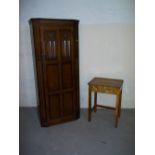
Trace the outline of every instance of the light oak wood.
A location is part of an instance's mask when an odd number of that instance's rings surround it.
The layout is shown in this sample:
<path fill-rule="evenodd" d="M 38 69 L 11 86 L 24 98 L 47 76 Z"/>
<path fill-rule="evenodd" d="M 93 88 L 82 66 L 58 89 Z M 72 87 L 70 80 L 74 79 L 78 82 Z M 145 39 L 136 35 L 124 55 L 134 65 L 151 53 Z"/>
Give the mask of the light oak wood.
<path fill-rule="evenodd" d="M 97 104 L 96 106 L 99 107 L 108 109 L 115 110 L 117 108 L 114 107 L 102 105 Z"/>
<path fill-rule="evenodd" d="M 97 110 L 97 92 L 94 92 L 94 112 L 98 111 Z"/>
<path fill-rule="evenodd" d="M 121 104 L 122 92 L 123 80 L 117 79 L 104 78 L 100 78 L 94 77 L 88 84 L 88 92 L 89 90 L 88 97 L 88 121 L 91 121 L 91 92 L 94 92 L 94 106 L 93 108 L 95 113 L 97 111 L 97 107 L 106 108 L 108 109 L 115 110 L 115 125 L 116 129 L 118 127 L 118 123 L 121 113 Z M 103 93 L 112 94 L 116 95 L 116 102 L 115 107 L 108 106 L 102 105 L 97 104 L 97 92 Z"/>

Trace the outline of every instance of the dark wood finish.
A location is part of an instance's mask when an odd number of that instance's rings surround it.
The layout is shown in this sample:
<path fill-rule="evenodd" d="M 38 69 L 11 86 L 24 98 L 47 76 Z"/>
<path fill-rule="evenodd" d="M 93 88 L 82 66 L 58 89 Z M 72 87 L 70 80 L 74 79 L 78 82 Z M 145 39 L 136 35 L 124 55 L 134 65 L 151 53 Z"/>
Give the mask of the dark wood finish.
<path fill-rule="evenodd" d="M 113 110 L 115 110 L 115 127 L 118 127 L 118 121 L 120 117 L 121 111 L 121 104 L 122 92 L 123 80 L 116 79 L 102 78 L 93 78 L 88 84 L 89 88 L 88 89 L 89 93 L 88 94 L 88 121 L 91 121 L 91 111 L 92 113 L 91 104 L 91 92 L 94 92 L 94 112 L 96 112 L 97 108 L 98 107 L 105 108 Z M 97 92 L 113 94 L 116 95 L 116 103 L 115 107 L 108 106 L 102 105 L 97 104 Z"/>
<path fill-rule="evenodd" d="M 39 101 L 39 106 L 41 125 L 43 126 L 47 126 L 51 125 L 65 122 L 73 120 L 78 119 L 80 115 L 79 112 L 79 65 L 78 42 L 78 20 L 52 19 L 46 19 L 39 18 L 35 19 L 31 19 L 30 23 L 32 31 L 32 35 L 34 46 L 34 50 L 37 82 Z"/>

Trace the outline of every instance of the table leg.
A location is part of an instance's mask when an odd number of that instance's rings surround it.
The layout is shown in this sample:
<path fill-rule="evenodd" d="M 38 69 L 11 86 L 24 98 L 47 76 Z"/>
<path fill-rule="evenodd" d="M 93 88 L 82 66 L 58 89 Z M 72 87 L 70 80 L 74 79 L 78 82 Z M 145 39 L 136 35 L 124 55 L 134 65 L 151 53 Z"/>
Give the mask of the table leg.
<path fill-rule="evenodd" d="M 91 91 L 89 87 L 88 90 L 88 121 L 91 121 Z"/>
<path fill-rule="evenodd" d="M 118 114 L 120 118 L 121 112 L 121 106 L 122 94 L 122 90 L 121 90 L 119 98 L 119 113 Z"/>
<path fill-rule="evenodd" d="M 98 111 L 97 110 L 97 92 L 94 92 L 94 112 Z"/>
<path fill-rule="evenodd" d="M 118 126 L 119 112 L 119 104 L 120 98 L 120 94 L 116 94 L 116 104 L 115 117 L 115 125 L 116 129 Z"/>

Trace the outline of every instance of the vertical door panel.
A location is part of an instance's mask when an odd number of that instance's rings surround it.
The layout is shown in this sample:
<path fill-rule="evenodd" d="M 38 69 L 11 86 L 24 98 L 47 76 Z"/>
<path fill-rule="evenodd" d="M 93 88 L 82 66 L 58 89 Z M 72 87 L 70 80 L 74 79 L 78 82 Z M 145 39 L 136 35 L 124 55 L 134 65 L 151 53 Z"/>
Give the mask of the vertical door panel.
<path fill-rule="evenodd" d="M 46 67 L 47 81 L 46 79 L 47 84 L 48 92 L 54 91 L 58 91 L 60 89 L 59 82 L 59 66 L 57 64 L 51 65 L 47 65 L 46 63 Z"/>
<path fill-rule="evenodd" d="M 72 116 L 74 113 L 74 107 L 73 96 L 73 92 L 67 92 L 63 94 L 63 114 L 64 118 L 66 116 Z"/>
<path fill-rule="evenodd" d="M 73 86 L 73 79 L 72 68 L 72 64 L 70 63 L 66 63 L 62 64 L 62 83 L 63 89 L 72 88 Z"/>
<path fill-rule="evenodd" d="M 56 30 L 45 30 L 43 36 L 44 34 L 43 47 L 45 49 L 43 49 L 45 56 L 46 59 L 53 60 L 57 60 L 58 58 L 58 52 L 57 54 L 58 48 L 57 50 L 58 43 L 57 38 L 57 34 Z"/>
<path fill-rule="evenodd" d="M 73 57 L 73 53 L 74 55 L 73 50 L 73 39 L 72 30 L 70 29 L 62 29 L 64 30 L 60 30 L 61 47 L 61 59 L 64 60 L 71 60 Z"/>
<path fill-rule="evenodd" d="M 61 108 L 60 103 L 60 98 L 59 94 L 55 95 L 49 95 L 49 105 L 48 103 L 49 107 L 48 105 L 49 113 L 49 118 L 50 120 L 59 119 L 61 115 L 61 110 L 60 106 Z"/>

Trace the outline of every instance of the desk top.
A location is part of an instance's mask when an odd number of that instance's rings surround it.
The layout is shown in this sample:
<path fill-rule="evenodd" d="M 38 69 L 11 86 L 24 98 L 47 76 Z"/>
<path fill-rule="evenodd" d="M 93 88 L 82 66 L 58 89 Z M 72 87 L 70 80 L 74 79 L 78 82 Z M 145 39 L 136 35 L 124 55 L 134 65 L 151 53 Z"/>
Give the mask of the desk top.
<path fill-rule="evenodd" d="M 123 84 L 123 80 L 119 79 L 114 79 L 106 78 L 96 77 L 94 78 L 87 84 L 90 85 L 103 86 L 108 87 L 121 88 Z"/>

